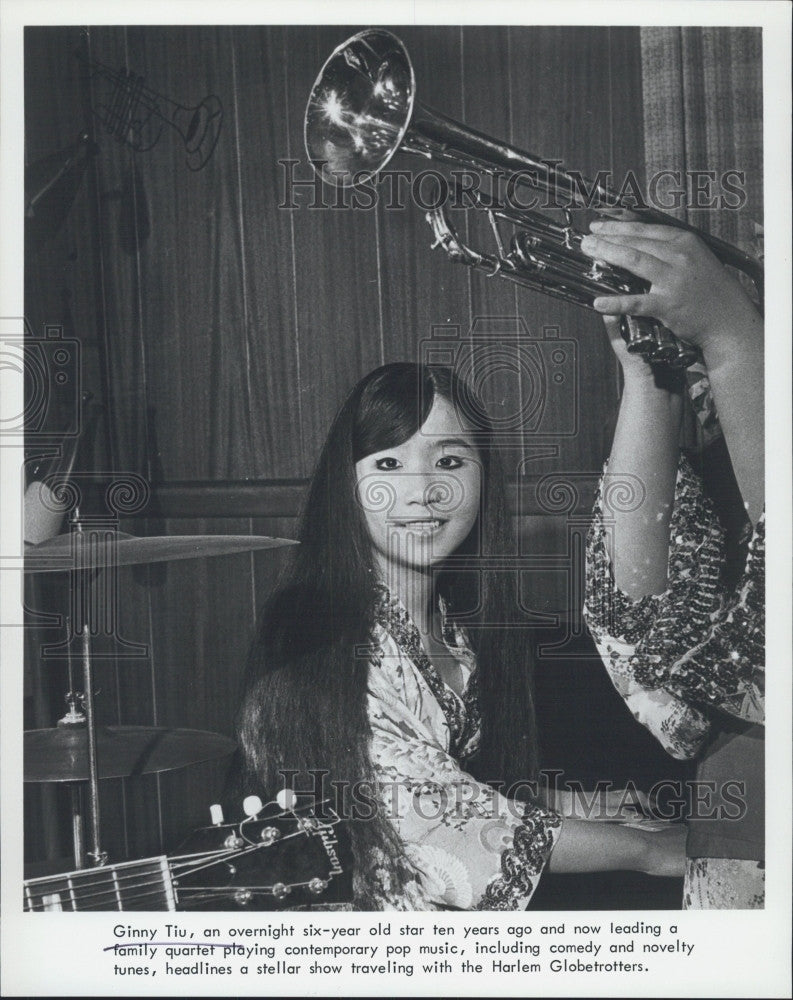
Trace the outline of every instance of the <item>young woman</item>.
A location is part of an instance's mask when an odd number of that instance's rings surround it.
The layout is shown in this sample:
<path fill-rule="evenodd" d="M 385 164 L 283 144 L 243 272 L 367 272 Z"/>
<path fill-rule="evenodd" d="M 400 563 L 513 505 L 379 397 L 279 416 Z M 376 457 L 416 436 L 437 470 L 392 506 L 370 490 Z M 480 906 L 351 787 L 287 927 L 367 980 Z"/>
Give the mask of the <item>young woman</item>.
<path fill-rule="evenodd" d="M 498 556 L 512 555 L 503 483 L 491 429 L 481 421 L 482 407 L 448 369 L 405 364 L 390 364 L 369 374 L 355 387 L 333 423 L 308 493 L 295 561 L 288 579 L 267 605 L 250 660 L 240 731 L 250 790 L 273 796 L 286 784 L 313 789 L 319 772 L 353 794 L 343 808 L 357 817 L 352 826 L 357 906 L 370 909 L 511 908 L 527 905 L 546 862 L 557 871 L 632 869 L 667 875 L 682 873 L 682 843 L 678 832 L 650 833 L 614 824 L 566 820 L 537 804 L 530 782 L 537 777 L 531 677 L 531 632 L 521 625 L 514 572 L 497 571 Z"/>
<path fill-rule="evenodd" d="M 649 366 L 626 351 L 613 318 L 605 323 L 624 374 L 624 390 L 607 472 L 601 485 L 588 551 L 587 620 L 613 682 L 635 714 L 673 756 L 700 758 L 689 826 L 684 904 L 688 908 L 751 908 L 763 906 L 764 874 L 764 529 L 763 320 L 741 286 L 694 235 L 665 227 L 613 221 L 596 223 L 582 245 L 593 257 L 626 267 L 651 283 L 648 295 L 605 298 L 594 303 L 605 315 L 651 315 L 701 350 L 704 363 L 693 367 L 679 383 L 657 380 Z M 720 494 L 731 479 L 730 464 L 740 495 L 737 524 L 716 507 L 678 446 L 684 390 L 688 390 L 713 451 L 722 432 L 728 453 L 721 451 Z"/>

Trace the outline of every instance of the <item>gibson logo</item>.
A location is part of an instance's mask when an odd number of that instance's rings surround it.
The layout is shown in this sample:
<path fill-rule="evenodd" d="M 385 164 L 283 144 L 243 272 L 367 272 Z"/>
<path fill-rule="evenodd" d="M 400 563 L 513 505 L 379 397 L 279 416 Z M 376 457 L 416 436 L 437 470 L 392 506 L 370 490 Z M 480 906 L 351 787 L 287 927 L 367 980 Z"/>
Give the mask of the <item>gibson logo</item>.
<path fill-rule="evenodd" d="M 324 849 L 328 857 L 331 864 L 329 875 L 339 875 L 343 874 L 343 870 L 340 864 L 335 847 L 338 843 L 334 833 L 333 826 L 327 823 L 322 823 L 315 819 L 316 827 L 316 831 L 320 838 Z"/>

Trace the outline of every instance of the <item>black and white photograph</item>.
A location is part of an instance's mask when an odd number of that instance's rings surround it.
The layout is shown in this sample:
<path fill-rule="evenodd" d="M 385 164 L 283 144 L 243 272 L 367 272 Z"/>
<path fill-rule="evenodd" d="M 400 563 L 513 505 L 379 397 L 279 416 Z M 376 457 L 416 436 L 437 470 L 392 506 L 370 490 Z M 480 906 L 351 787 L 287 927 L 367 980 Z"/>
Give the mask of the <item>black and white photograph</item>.
<path fill-rule="evenodd" d="M 48 4 L 12 6 L 14 102 L 4 81 L 3 212 L 2 340 L 3 832 L 4 995 L 638 995 L 784 996 L 789 987 L 790 811 L 789 55 L 790 9 L 771 3 L 604 7 L 597 24 L 577 6 L 506 8 L 504 24 L 444 5 L 328 12 L 252 5 L 119 8 L 73 16 Z M 766 576 L 766 510 L 773 542 Z M 771 675 L 766 753 L 766 661 Z"/>

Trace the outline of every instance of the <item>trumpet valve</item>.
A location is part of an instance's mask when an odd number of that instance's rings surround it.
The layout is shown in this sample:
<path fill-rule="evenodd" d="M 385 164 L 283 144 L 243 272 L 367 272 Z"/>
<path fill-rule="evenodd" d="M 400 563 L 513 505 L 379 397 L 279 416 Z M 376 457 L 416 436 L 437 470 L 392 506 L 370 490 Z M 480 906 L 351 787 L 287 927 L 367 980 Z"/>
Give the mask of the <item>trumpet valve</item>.
<path fill-rule="evenodd" d="M 654 324 L 647 319 L 627 316 L 622 316 L 620 322 L 620 331 L 630 353 L 637 353 L 643 355 L 649 355 L 655 350 L 657 343 L 654 333 Z"/>
<path fill-rule="evenodd" d="M 697 361 L 700 356 L 698 351 L 689 345 L 679 341 L 677 347 L 677 351 L 676 355 L 666 361 L 666 365 L 673 370 L 684 370 Z"/>
<path fill-rule="evenodd" d="M 649 360 L 656 363 L 666 363 L 677 358 L 678 354 L 677 348 L 673 344 L 661 343 L 656 345 L 648 352 Z"/>

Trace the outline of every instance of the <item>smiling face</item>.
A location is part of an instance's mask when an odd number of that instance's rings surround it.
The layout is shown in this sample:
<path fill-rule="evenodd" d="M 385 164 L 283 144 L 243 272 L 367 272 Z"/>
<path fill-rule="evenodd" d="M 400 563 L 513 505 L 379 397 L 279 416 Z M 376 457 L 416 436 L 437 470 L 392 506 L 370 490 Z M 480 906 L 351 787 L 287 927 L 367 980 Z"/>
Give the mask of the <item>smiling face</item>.
<path fill-rule="evenodd" d="M 436 395 L 426 421 L 414 435 L 400 445 L 368 455 L 356 463 L 357 495 L 362 508 L 378 564 L 386 575 L 398 566 L 424 570 L 454 553 L 471 532 L 479 513 L 481 485 L 481 464 L 468 427 L 460 421 L 453 405 L 443 397 Z"/>

